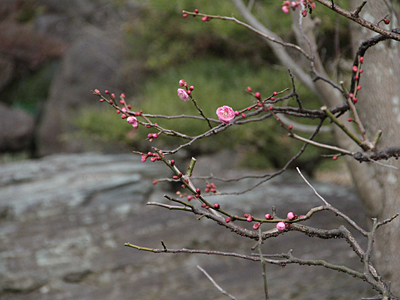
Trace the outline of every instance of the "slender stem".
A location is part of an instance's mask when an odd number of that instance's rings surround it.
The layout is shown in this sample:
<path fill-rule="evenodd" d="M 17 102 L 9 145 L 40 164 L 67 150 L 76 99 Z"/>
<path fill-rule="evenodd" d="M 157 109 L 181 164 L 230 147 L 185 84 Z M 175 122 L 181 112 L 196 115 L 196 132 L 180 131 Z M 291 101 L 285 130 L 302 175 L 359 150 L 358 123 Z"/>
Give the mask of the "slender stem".
<path fill-rule="evenodd" d="M 326 206 L 330 206 L 330 205 L 316 190 L 307 180 L 301 172 L 299 168 L 297 166 L 296 169 L 297 170 L 299 174 L 305 182 L 313 191 L 316 196 L 321 199 L 321 200 Z"/>
<path fill-rule="evenodd" d="M 359 13 L 360 13 L 362 9 L 365 5 L 367 2 L 368 1 L 364 1 L 351 13 L 354 17 L 358 18 L 359 17 Z"/>
<path fill-rule="evenodd" d="M 339 152 L 343 154 L 349 155 L 353 155 L 353 153 L 347 150 L 337 147 L 319 143 L 302 137 L 296 134 L 292 133 L 290 133 L 289 136 L 290 137 L 294 138 L 312 145 L 323 148 L 328 149 Z"/>
<path fill-rule="evenodd" d="M 324 107 L 321 107 L 321 110 L 325 112 L 326 114 L 332 121 L 334 123 L 354 141 L 358 144 L 357 145 L 361 147 L 364 151 L 370 150 L 370 148 L 365 144 L 351 132 L 344 126 L 344 124 L 339 121 L 329 110 L 326 106 L 322 106 Z"/>
<path fill-rule="evenodd" d="M 258 247 L 260 258 L 260 259 L 262 266 L 262 272 L 264 287 L 264 291 L 265 299 L 268 300 L 269 300 L 268 291 L 268 286 L 266 272 L 266 262 L 262 253 L 261 247 L 262 243 L 262 232 L 260 226 L 259 229 L 259 234 Z"/>
<path fill-rule="evenodd" d="M 187 172 L 187 176 L 190 177 L 192 176 L 193 170 L 196 163 L 196 160 L 193 156 L 189 165 L 188 171 Z"/>
<path fill-rule="evenodd" d="M 366 28 L 376 32 L 384 36 L 395 40 L 400 41 L 400 34 L 382 28 L 364 19 L 357 16 L 355 16 L 350 12 L 340 7 L 336 4 L 333 6 L 331 1 L 325 0 L 316 0 L 316 1 L 333 10 L 339 14 L 357 23 Z"/>
<path fill-rule="evenodd" d="M 221 293 L 227 296 L 233 300 L 236 300 L 236 298 L 228 293 L 219 286 L 216 282 L 203 268 L 198 265 L 197 266 L 197 267 L 200 271 L 204 273 L 204 274 L 212 283 Z"/>
<path fill-rule="evenodd" d="M 242 26 L 247 28 L 266 39 L 273 42 L 283 46 L 286 47 L 293 48 L 300 52 L 302 54 L 309 60 L 312 58 L 302 49 L 302 48 L 297 45 L 289 43 L 286 43 L 281 40 L 276 39 L 269 36 L 260 31 L 246 23 L 242 22 L 237 19 L 233 17 L 229 17 L 216 15 L 203 14 L 186 11 L 184 9 L 183 13 L 190 15 L 207 16 L 213 19 L 218 19 L 223 20 L 232 21 Z"/>

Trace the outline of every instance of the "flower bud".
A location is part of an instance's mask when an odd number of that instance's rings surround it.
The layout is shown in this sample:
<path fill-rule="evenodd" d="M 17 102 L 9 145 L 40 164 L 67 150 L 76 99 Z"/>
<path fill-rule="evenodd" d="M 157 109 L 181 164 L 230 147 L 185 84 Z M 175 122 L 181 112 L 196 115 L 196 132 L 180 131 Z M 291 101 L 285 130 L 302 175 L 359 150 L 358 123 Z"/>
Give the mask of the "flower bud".
<path fill-rule="evenodd" d="M 287 219 L 290 220 L 292 220 L 296 218 L 295 214 L 293 212 L 289 212 L 287 215 Z"/>
<path fill-rule="evenodd" d="M 276 225 L 277 230 L 282 231 L 286 229 L 286 226 L 284 222 L 278 222 Z"/>
<path fill-rule="evenodd" d="M 274 219 L 273 218 L 273 216 L 269 214 L 266 214 L 265 217 L 265 219 L 270 220 Z"/>

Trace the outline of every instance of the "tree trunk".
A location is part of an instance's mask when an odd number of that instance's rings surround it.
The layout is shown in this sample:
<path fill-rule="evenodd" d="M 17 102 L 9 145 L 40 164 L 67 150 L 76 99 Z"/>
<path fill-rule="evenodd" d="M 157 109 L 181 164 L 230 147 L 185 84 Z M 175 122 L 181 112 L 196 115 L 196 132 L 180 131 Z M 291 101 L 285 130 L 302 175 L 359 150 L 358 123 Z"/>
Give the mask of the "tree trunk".
<path fill-rule="evenodd" d="M 358 93 L 357 109 L 370 140 L 372 140 L 378 130 L 382 130 L 383 134 L 378 145 L 378 150 L 387 146 L 400 146 L 400 88 L 400 44 L 396 41 L 384 41 L 369 49 L 364 56 L 363 72 L 360 83 L 362 88 Z M 352 158 L 347 157 L 348 163 L 355 185 L 366 208 L 369 217 L 376 218 L 380 221 L 387 219 L 400 212 L 400 168 L 400 163 L 392 158 L 387 164 L 399 168 L 395 169 L 378 163 L 359 163 Z M 391 281 L 392 290 L 396 295 L 400 295 L 400 217 L 376 230 L 374 258 L 377 262 L 378 268 L 386 282 Z M 320 98 L 322 103 L 332 107 L 343 103 L 345 99 L 338 90 L 321 80 L 311 83 L 311 77 L 298 67 L 296 62 L 288 58 L 284 48 L 271 42 L 268 42 L 281 63 L 292 70 L 297 78 Z M 367 3 L 359 16 L 372 22 L 376 23 L 388 14 L 391 22 L 389 26 L 382 22 L 381 26 L 396 28 L 398 24 L 395 15 L 387 5 L 392 0 L 375 0 Z M 278 39 L 275 34 L 259 22 L 255 18 L 247 9 L 241 0 L 232 0 L 235 5 L 247 22 L 265 34 Z M 355 54 L 361 42 L 377 34 L 355 23 L 351 27 L 352 47 Z M 362 151 L 359 147 L 346 135 L 338 127 L 334 126 L 334 132 L 339 146 L 350 151 Z M 313 30 L 316 23 L 309 18 L 301 19 L 303 29 L 316 53 L 317 46 L 313 36 Z M 294 30 L 298 44 L 309 51 L 309 44 L 305 41 L 299 28 L 299 13 L 297 10 L 291 13 L 294 20 Z M 328 77 L 317 55 L 315 65 L 317 71 L 324 77 Z M 362 2 L 357 0 L 349 0 L 353 10 Z M 348 116 L 342 116 L 341 120 L 345 120 Z"/>
<path fill-rule="evenodd" d="M 383 134 L 377 148 L 382 148 L 386 146 L 400 146 L 400 43 L 395 41 L 384 41 L 369 49 L 364 56 L 363 72 L 360 82 L 362 88 L 358 94 L 357 110 L 371 140 L 378 130 L 382 130 Z M 380 221 L 389 218 L 400 211 L 400 170 L 387 167 L 374 163 L 359 163 L 352 161 L 349 165 L 357 189 L 368 211 L 369 217 L 376 217 Z M 387 281 L 391 281 L 392 290 L 396 295 L 400 295 L 400 217 L 396 220 L 378 229 L 376 233 L 375 244 L 375 258 L 378 264 L 378 269 Z M 384 0 L 369 1 L 361 13 L 362 17 L 376 24 L 380 20 L 388 14 L 391 24 L 385 25 L 382 21 L 381 26 L 398 28 L 398 22 Z M 367 30 L 359 25 L 353 24 L 351 32 L 353 53 L 356 53 L 360 42 L 377 34 Z M 400 168 L 400 162 L 392 159 L 385 164 Z M 353 9 L 361 3 L 357 0 L 350 0 Z"/>

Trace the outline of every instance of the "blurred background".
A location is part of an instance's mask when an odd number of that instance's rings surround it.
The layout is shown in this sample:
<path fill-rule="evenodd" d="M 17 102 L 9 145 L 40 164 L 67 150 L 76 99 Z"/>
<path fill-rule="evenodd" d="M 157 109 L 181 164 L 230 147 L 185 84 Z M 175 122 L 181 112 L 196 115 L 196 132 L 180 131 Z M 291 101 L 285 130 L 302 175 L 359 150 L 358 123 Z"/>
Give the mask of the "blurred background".
<path fill-rule="evenodd" d="M 182 79 L 195 87 L 193 95 L 207 116 L 214 117 L 216 108 L 225 104 L 237 109 L 252 105 L 254 99 L 245 92 L 247 86 L 267 97 L 275 91 L 291 88 L 291 81 L 286 69 L 280 66 L 267 45 L 255 34 L 233 23 L 216 20 L 202 22 L 200 18 L 182 18 L 182 9 L 192 11 L 196 8 L 206 13 L 240 17 L 231 1 L 187 0 L 0 0 L 0 241 L 0 299 L 168 299 L 226 299 L 194 268 L 199 261 L 212 268 L 218 278 L 244 297 L 262 295 L 259 266 L 223 259 L 219 266 L 216 259 L 157 257 L 123 248 L 123 242 L 138 240 L 145 246 L 159 247 L 159 241 L 166 236 L 163 229 L 169 229 L 169 245 L 180 247 L 217 248 L 226 241 L 226 249 L 248 250 L 250 246 L 238 237 L 228 241 L 222 228 L 211 236 L 193 222 L 193 217 L 144 207 L 149 199 L 160 201 L 167 187 L 152 187 L 151 179 L 169 174 L 162 168 L 141 165 L 137 158 L 128 154 L 133 150 L 147 151 L 153 145 L 163 148 L 177 146 L 182 141 L 160 137 L 151 144 L 146 140 L 149 131 L 143 127 L 135 131 L 110 108 L 90 93 L 92 89 L 108 90 L 118 95 L 124 91 L 133 110 L 157 114 L 197 114 L 195 108 L 177 97 L 178 80 Z M 252 123 L 204 140 L 181 152 L 180 159 L 200 156 L 215 174 L 236 175 L 234 168 L 245 168 L 253 172 L 282 167 L 303 145 L 290 139 L 274 120 L 268 120 L 261 125 Z M 307 271 L 309 278 L 301 283 L 301 271 L 280 268 L 277 274 L 282 278 L 293 273 L 294 290 L 283 292 L 284 286 L 276 276 L 275 299 L 322 299 L 328 293 L 335 299 L 347 299 L 349 290 L 365 295 L 366 286 L 329 274 L 325 285 L 318 280 L 322 273 Z M 322 158 L 323 150 L 310 147 L 296 163 L 307 174 L 321 179 L 328 170 L 341 170 L 338 176 L 329 175 L 330 185 L 314 182 L 336 199 L 353 199 L 349 208 L 362 209 L 352 188 L 332 184 L 350 182 L 341 165 Z M 323 19 L 317 33 L 322 58 L 327 68 L 340 59 L 347 68 L 346 59 L 351 60 L 346 20 L 340 20 L 321 7 Z M 256 17 L 288 41 L 294 42 L 290 16 L 283 14 L 280 1 L 249 1 Z M 282 195 L 278 186 L 296 179 L 284 177 L 267 188 L 276 191 L 266 198 L 265 193 L 248 195 L 247 210 L 256 213 L 260 205 L 269 208 L 278 200 L 284 212 L 287 206 L 301 210 L 313 194 L 306 194 L 299 203 L 293 200 L 303 185 L 299 183 L 291 193 Z M 205 128 L 203 123 L 160 119 L 159 124 L 191 135 L 200 134 Z M 320 108 L 316 97 L 296 81 L 296 87 L 305 107 Z M 346 245 L 341 245 L 319 253 L 324 257 L 331 257 Z M 333 143 L 331 133 L 319 136 L 319 141 Z M 242 214 L 243 208 L 226 200 L 228 206 Z M 337 290 L 334 281 L 349 287 L 342 292 Z M 311 281 L 324 290 L 313 294 Z M 338 261 L 352 257 L 352 252 L 347 251 Z M 283 104 L 296 107 L 296 100 L 290 99 Z M 182 239 L 182 227 L 189 237 L 186 244 Z M 209 174 L 211 170 L 204 167 L 198 173 Z M 288 250 L 283 241 L 276 249 Z M 316 121 L 301 120 L 308 125 Z"/>
<path fill-rule="evenodd" d="M 183 78 L 195 87 L 194 95 L 207 116 L 215 116 L 216 106 L 225 105 L 240 109 L 253 103 L 253 98 L 244 92 L 248 85 L 265 97 L 292 86 L 286 69 L 278 65 L 273 53 L 257 35 L 233 23 L 224 21 L 202 22 L 200 18 L 182 18 L 182 9 L 193 10 L 198 7 L 201 11 L 224 15 L 240 16 L 230 1 L 165 1 L 161 0 L 137 1 L 65 1 L 1 0 L 1 6 L 0 87 L 1 121 L 0 150 L 3 154 L 1 160 L 38 157 L 54 153 L 95 151 L 106 152 L 125 152 L 133 147 L 144 150 L 148 147 L 146 128 L 136 132 L 130 131 L 130 126 L 116 117 L 109 108 L 99 104 L 91 93 L 91 89 L 109 90 L 117 94 L 124 92 L 133 108 L 148 113 L 178 114 L 183 113 L 197 114 L 194 107 L 177 102 L 176 93 L 179 79 Z M 239 164 L 254 168 L 280 167 L 301 148 L 301 143 L 289 140 L 276 122 L 269 120 L 262 125 L 252 124 L 235 128 L 235 134 L 214 136 L 192 146 L 188 155 L 211 153 L 226 148 L 234 148 L 239 155 Z M 323 61 L 328 68 L 336 60 L 345 61 L 350 52 L 345 20 L 340 22 L 326 10 L 317 34 Z M 289 15 L 282 14 L 281 3 L 274 1 L 251 1 L 256 16 L 287 41 L 294 42 Z M 204 130 L 204 122 L 159 121 L 165 126 L 193 135 Z M 319 149 L 311 148 L 298 162 L 311 174 L 316 165 L 321 162 Z M 308 108 L 320 108 L 315 96 L 297 83 L 297 91 Z M 157 140 L 159 147 L 175 145 L 181 141 L 161 138 Z M 291 98 L 284 105 L 297 105 Z M 326 142 L 331 141 L 331 136 L 321 136 Z"/>

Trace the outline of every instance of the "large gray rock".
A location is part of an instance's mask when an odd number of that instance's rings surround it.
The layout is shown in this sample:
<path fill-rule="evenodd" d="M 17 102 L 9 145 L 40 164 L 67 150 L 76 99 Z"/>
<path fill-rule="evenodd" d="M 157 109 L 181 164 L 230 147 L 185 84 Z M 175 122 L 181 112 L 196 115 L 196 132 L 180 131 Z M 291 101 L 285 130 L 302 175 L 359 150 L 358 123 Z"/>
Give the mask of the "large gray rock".
<path fill-rule="evenodd" d="M 40 123 L 37 142 L 39 155 L 43 155 L 60 152 L 78 152 L 83 150 L 81 144 L 71 140 L 67 142 L 61 139 L 61 134 L 74 132 L 76 128 L 74 125 L 74 120 L 83 109 L 89 109 L 95 106 L 98 101 L 91 93 L 90 91 L 96 88 L 103 90 L 108 89 L 118 94 L 121 90 L 123 80 L 119 76 L 119 72 L 123 57 L 123 47 L 120 46 L 115 38 L 108 38 L 99 30 L 93 29 L 91 34 L 84 35 L 80 39 L 76 40 L 66 52 L 59 70 L 54 78 L 50 91 L 50 95 L 45 107 L 43 117 Z"/>
<path fill-rule="evenodd" d="M 141 163 L 138 157 L 130 155 L 107 156 L 95 154 L 51 156 L 41 159 L 0 166 L 0 298 L 16 300 L 90 299 L 172 299 L 183 300 L 226 299 L 195 266 L 200 265 L 225 289 L 239 299 L 264 299 L 260 264 L 233 258 L 182 254 L 154 254 L 124 247 L 124 241 L 147 247 L 161 248 L 161 240 L 170 248 L 210 249 L 250 254 L 254 241 L 249 241 L 204 218 L 199 220 L 189 213 L 171 211 L 158 207 L 144 205 L 148 201 L 166 202 L 163 193 L 174 194 L 168 185 L 152 185 L 152 179 L 172 175 L 161 163 Z M 347 275 L 315 267 L 288 266 L 284 268 L 268 265 L 267 269 L 271 299 L 357 299 L 372 294 L 368 285 Z M 218 202 L 225 209 L 238 214 L 249 213 L 260 216 L 270 211 L 272 205 L 276 205 L 279 214 L 283 215 L 290 210 L 300 214 L 321 202 L 296 174 L 288 173 L 241 197 L 223 196 L 209 197 L 210 202 Z M 293 247 L 295 255 L 304 258 L 318 258 L 353 267 L 362 266 L 344 240 L 320 240 L 289 232 L 283 236 L 265 242 L 262 252 L 270 254 L 286 252 Z M 344 187 L 313 182 L 316 189 L 333 204 L 364 225 L 360 201 L 352 190 Z M 326 228 L 335 228 L 341 223 L 334 215 L 321 213 L 309 224 Z M 217 184 L 220 191 L 240 191 L 254 184 L 254 178 L 233 183 Z M 216 166 L 220 162 L 199 158 L 195 175 L 202 175 L 201 166 L 205 164 Z M 234 171 L 226 168 L 214 171 L 216 175 L 235 176 Z"/>
<path fill-rule="evenodd" d="M 11 82 L 14 77 L 15 73 L 15 64 L 13 60 L 9 57 L 6 55 L 0 53 L 0 91 L 1 91 Z"/>
<path fill-rule="evenodd" d="M 4 104 L 0 103 L 0 152 L 13 152 L 22 150 L 28 147 L 32 142 L 34 131 L 34 118 L 27 113 L 19 109 L 10 108 Z"/>

